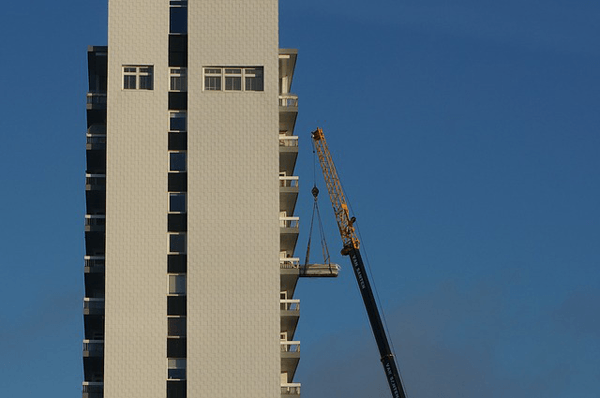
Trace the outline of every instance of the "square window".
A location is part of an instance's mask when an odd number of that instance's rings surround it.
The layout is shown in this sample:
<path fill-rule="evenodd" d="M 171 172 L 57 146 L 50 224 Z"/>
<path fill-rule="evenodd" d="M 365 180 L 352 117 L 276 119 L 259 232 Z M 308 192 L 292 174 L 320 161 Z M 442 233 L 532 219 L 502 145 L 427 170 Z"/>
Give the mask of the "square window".
<path fill-rule="evenodd" d="M 186 152 L 170 152 L 169 155 L 169 171 L 174 171 L 174 172 L 178 171 L 181 172 L 186 171 Z"/>
<path fill-rule="evenodd" d="M 186 129 L 187 124 L 186 117 L 186 113 L 184 112 L 171 112 L 170 115 L 170 120 L 169 129 L 172 131 L 185 131 Z"/>
<path fill-rule="evenodd" d="M 132 90 L 138 89 L 141 90 L 153 90 L 153 66 L 149 66 L 123 65 L 123 89 Z"/>
<path fill-rule="evenodd" d="M 187 1 L 170 1 L 170 34 L 187 34 Z"/>
<path fill-rule="evenodd" d="M 182 233 L 180 234 L 169 234 L 169 252 L 172 253 L 185 253 L 186 249 L 186 235 Z"/>
<path fill-rule="evenodd" d="M 186 317 L 168 317 L 168 337 L 181 337 L 186 336 Z"/>
<path fill-rule="evenodd" d="M 264 91 L 263 82 L 263 67 L 260 68 L 249 68 L 245 70 L 245 91 Z"/>
<path fill-rule="evenodd" d="M 174 213 L 186 213 L 186 193 L 171 193 L 169 196 L 169 212 Z"/>
<path fill-rule="evenodd" d="M 186 358 L 168 358 L 168 379 L 186 379 Z"/>
<path fill-rule="evenodd" d="M 184 295 L 186 292 L 186 274 L 171 274 L 167 277 L 169 278 L 169 283 L 168 294 Z"/>
<path fill-rule="evenodd" d="M 170 68 L 170 91 L 177 91 L 182 92 L 187 91 L 187 68 Z"/>

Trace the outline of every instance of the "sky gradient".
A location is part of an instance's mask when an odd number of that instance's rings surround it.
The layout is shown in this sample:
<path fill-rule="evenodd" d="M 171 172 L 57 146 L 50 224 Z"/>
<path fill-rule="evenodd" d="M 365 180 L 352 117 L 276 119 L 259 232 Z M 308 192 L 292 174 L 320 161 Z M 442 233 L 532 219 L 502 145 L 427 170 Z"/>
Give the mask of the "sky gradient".
<path fill-rule="evenodd" d="M 359 226 L 363 244 L 409 396 L 421 398 L 597 398 L 600 394 L 600 155 L 600 72 L 600 3 L 580 0 L 509 0 L 501 2 L 466 0 L 283 1 L 280 5 L 280 47 L 300 50 L 292 90 L 299 95 L 300 110 L 295 133 L 301 138 L 299 159 L 301 235 L 296 254 L 303 259 L 311 210 L 314 167 L 309 131 L 322 126 Z M 83 294 L 86 53 L 87 45 L 106 45 L 106 2 L 24 0 L 5 4 L 0 20 L 2 142 L 0 178 L 5 194 L 0 197 L 0 357 L 0 396 L 71 398 L 81 397 L 82 365 Z M 348 258 L 338 255 L 341 244 L 319 170 L 315 180 L 322 192 L 320 205 L 332 259 L 343 267 L 338 280 L 301 280 L 295 296 L 301 299 L 302 314 L 296 337 L 303 343 L 298 377 L 304 398 L 388 397 L 389 393 Z"/>

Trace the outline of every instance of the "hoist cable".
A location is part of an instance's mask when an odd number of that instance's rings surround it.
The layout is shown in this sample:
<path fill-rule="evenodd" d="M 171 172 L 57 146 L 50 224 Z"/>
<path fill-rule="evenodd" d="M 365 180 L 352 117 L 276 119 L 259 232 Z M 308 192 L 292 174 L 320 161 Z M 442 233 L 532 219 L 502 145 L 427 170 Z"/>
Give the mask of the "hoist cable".
<path fill-rule="evenodd" d="M 309 265 L 310 257 L 310 252 L 315 215 L 316 213 L 318 224 L 318 229 L 320 237 L 320 244 L 321 246 L 324 264 L 328 264 L 331 271 L 331 261 L 326 240 L 318 203 L 318 198 L 319 190 L 316 185 L 316 168 L 317 162 L 315 145 L 311 139 L 311 143 L 313 148 L 313 187 L 311 191 L 314 198 L 314 202 L 309 232 L 309 235 L 305 260 L 305 266 Z"/>
<path fill-rule="evenodd" d="M 310 252 L 312 236 L 313 223 L 314 219 L 316 203 L 316 197 L 315 199 L 315 205 L 313 205 L 313 209 L 310 226 L 307 247 L 306 255 L 304 264 L 306 267 L 309 263 Z"/>

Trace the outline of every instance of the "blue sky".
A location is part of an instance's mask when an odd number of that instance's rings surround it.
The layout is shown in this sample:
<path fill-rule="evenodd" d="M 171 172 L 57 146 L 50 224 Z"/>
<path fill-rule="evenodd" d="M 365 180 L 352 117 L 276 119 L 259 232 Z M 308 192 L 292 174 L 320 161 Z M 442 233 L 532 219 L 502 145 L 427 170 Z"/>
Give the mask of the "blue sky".
<path fill-rule="evenodd" d="M 297 169 L 302 189 L 298 211 L 304 226 L 297 254 L 303 258 L 312 203 L 313 165 L 309 134 L 317 126 L 323 127 L 358 224 L 409 396 L 423 398 L 433 397 L 595 398 L 600 396 L 600 196 L 599 71 L 600 3 L 590 1 L 542 0 L 461 0 L 283 1 L 280 6 L 280 46 L 300 49 L 293 90 L 300 98 L 300 112 L 296 130 L 302 148 Z M 0 197 L 0 356 L 0 394 L 4 396 L 80 397 L 82 374 L 81 345 L 82 329 L 86 58 L 87 45 L 106 45 L 106 2 L 25 0 L 4 5 L 0 20 L 1 113 L 0 178 L 5 194 Z M 320 205 L 331 253 L 344 270 L 337 280 L 302 280 L 296 294 L 302 301 L 302 316 L 297 336 L 302 342 L 302 358 L 297 377 L 305 397 L 383 397 L 389 394 L 348 259 L 338 254 L 340 243 L 321 177 L 316 177 L 323 196 Z"/>

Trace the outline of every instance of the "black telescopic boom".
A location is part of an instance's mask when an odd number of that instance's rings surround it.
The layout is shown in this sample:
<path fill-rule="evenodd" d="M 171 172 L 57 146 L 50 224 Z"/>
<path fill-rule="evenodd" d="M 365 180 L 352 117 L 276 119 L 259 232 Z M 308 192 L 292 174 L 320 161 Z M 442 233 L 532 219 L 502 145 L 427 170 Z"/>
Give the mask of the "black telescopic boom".
<path fill-rule="evenodd" d="M 353 268 L 378 348 L 386 376 L 393 398 L 406 398 L 406 396 L 395 360 L 391 350 L 373 293 L 359 249 L 360 243 L 354 226 L 355 218 L 350 216 L 349 209 L 339 178 L 325 139 L 322 129 L 318 128 L 311 134 L 323 173 L 343 244 L 342 254 L 350 256 Z"/>
<path fill-rule="evenodd" d="M 379 351 L 382 363 L 390 389 L 394 398 L 406 398 L 405 393 L 396 363 L 392 352 L 389 343 L 373 293 L 359 249 L 348 247 L 342 252 L 349 255 L 359 288 Z"/>

